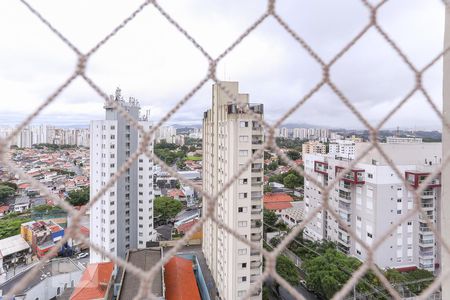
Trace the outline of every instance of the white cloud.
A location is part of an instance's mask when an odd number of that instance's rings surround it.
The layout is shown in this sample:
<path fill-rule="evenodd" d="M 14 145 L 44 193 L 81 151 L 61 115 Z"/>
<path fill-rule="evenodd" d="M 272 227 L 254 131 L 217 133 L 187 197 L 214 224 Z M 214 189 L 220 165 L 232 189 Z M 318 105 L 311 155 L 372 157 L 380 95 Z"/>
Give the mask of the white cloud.
<path fill-rule="evenodd" d="M 88 64 L 88 74 L 106 93 L 112 93 L 117 85 L 121 87 L 125 95 L 137 97 L 145 108 L 150 107 L 155 120 L 159 120 L 166 112 L 207 74 L 208 63 L 204 56 L 151 5 L 94 54 Z M 50 94 L 73 72 L 76 64 L 76 55 L 18 1 L 2 1 L 0 5 L 0 37 L 3 42 L 0 51 L 0 85 L 3 89 L 0 104 L 0 123 L 19 122 Z M 265 103 L 266 118 L 272 122 L 311 89 L 321 79 L 321 68 L 299 44 L 295 42 L 273 18 L 269 18 L 220 62 L 217 74 L 219 78 L 239 81 L 242 91 L 250 94 L 251 101 Z M 375 30 L 371 29 L 360 41 L 332 67 L 333 80 L 358 109 L 374 124 L 407 93 L 414 83 L 414 79 L 408 68 Z M 326 62 L 368 23 L 368 10 L 358 1 L 332 1 L 326 0 L 308 1 L 278 0 L 277 11 L 293 29 L 301 35 Z M 169 0 L 159 4 L 215 58 L 264 12 L 266 5 L 264 1 L 231 1 Z M 442 48 L 444 8 L 440 1 L 398 0 L 389 2 L 380 9 L 379 22 L 405 52 L 413 63 L 421 67 L 434 57 Z M 33 0 L 31 4 L 82 51 L 86 52 L 140 5 L 142 1 L 80 1 Z M 86 84 L 78 79 L 39 117 L 38 122 L 83 123 L 102 117 L 102 99 Z M 287 121 L 341 127 L 359 127 L 363 126 L 347 110 L 329 88 L 324 88 Z M 394 116 L 387 126 L 439 128 L 440 124 L 436 118 L 419 112 L 429 110 L 425 101 L 416 101 Z M 174 122 L 201 122 L 202 112 L 211 104 L 210 81 L 169 121 Z M 442 67 L 439 63 L 427 72 L 424 82 L 435 102 L 441 107 Z"/>

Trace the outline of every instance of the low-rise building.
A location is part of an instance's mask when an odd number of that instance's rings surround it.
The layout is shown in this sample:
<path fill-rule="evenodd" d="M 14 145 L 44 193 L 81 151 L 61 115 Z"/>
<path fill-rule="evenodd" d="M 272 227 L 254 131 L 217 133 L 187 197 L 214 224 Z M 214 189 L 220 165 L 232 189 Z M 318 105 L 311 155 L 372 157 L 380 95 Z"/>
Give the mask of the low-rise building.
<path fill-rule="evenodd" d="M 89 264 L 83 273 L 80 280 L 75 289 L 70 297 L 70 300 L 107 299 L 108 292 L 113 284 L 112 277 L 114 266 L 114 262 L 104 262 L 100 263 Z"/>
<path fill-rule="evenodd" d="M 43 257 L 46 253 L 52 249 L 55 245 L 64 235 L 64 229 L 59 225 L 55 222 L 51 220 L 42 220 L 40 221 L 32 221 L 25 223 L 21 224 L 21 235 L 28 243 L 30 245 L 33 252 L 35 254 L 39 257 Z"/>
<path fill-rule="evenodd" d="M 25 264 L 30 260 L 31 256 L 31 250 L 29 245 L 23 238 L 20 234 L 0 240 L 0 273 L 1 273 L 19 264 Z"/>

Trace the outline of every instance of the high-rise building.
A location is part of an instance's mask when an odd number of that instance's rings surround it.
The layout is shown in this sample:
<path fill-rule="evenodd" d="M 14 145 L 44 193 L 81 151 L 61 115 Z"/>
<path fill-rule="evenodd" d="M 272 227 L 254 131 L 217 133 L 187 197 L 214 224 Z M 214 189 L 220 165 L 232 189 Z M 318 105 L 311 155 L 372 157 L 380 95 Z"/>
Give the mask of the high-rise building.
<path fill-rule="evenodd" d="M 308 154 L 325 154 L 326 152 L 326 145 L 320 142 L 316 141 L 309 141 L 302 144 L 302 153 L 303 155 Z"/>
<path fill-rule="evenodd" d="M 380 144 L 381 147 L 404 177 L 399 179 L 393 169 L 376 149 L 369 151 L 331 191 L 329 201 L 330 209 L 336 212 L 345 226 L 340 226 L 331 214 L 323 210 L 318 213 L 306 227 L 304 233 L 315 240 L 327 239 L 336 242 L 342 251 L 363 261 L 367 258 L 368 254 L 364 248 L 348 234 L 352 229 L 360 239 L 370 246 L 376 239 L 381 237 L 393 224 L 405 216 L 414 206 L 413 194 L 407 188 L 401 179 L 405 179 L 415 188 L 441 164 L 442 152 L 441 143 L 407 143 Z M 374 254 L 374 262 L 381 268 L 408 268 L 413 267 L 434 271 L 440 262 L 439 247 L 433 233 L 426 223 L 426 218 L 430 219 L 440 232 L 440 207 L 441 203 L 440 178 L 433 180 L 421 195 L 420 205 L 426 212 L 426 217 L 417 214 L 397 227 L 394 232 L 387 236 Z M 325 185 L 336 177 L 339 172 L 348 167 L 352 160 L 331 155 L 307 154 L 304 158 L 305 172 Z M 305 178 L 305 213 L 312 211 L 321 205 L 323 200 L 320 190 Z M 356 143 L 355 148 L 356 157 L 370 147 L 370 143 Z"/>
<path fill-rule="evenodd" d="M 284 138 L 288 138 L 289 136 L 289 129 L 287 127 L 283 127 L 279 129 L 280 133 L 279 134 L 280 137 Z"/>
<path fill-rule="evenodd" d="M 155 239 L 155 232 L 153 226 L 153 162 L 145 155 L 141 155 L 132 165 L 117 181 L 90 209 L 90 241 L 111 254 L 124 258 L 128 249 L 133 248 L 145 248 L 149 242 Z M 91 161 L 90 188 L 90 194 L 95 195 L 119 169 L 134 152 L 138 149 L 141 137 L 139 131 L 110 106 L 105 105 L 106 119 L 99 121 L 92 121 L 90 126 L 91 138 L 90 157 Z M 120 89 L 116 89 L 116 95 L 110 98 L 115 101 L 131 115 L 134 119 L 139 120 L 140 107 L 139 102 L 132 98 L 127 101 L 123 100 Z M 106 256 L 91 250 L 90 263 L 100 262 L 107 260 Z M 150 129 L 151 123 L 147 119 L 138 121 L 146 130 Z M 153 150 L 153 143 L 149 142 L 149 149 Z"/>
<path fill-rule="evenodd" d="M 250 110 L 254 112 L 256 116 L 249 114 L 235 104 L 217 85 L 213 85 L 212 100 L 212 108 L 204 113 L 203 124 L 203 188 L 209 195 L 215 195 L 251 157 L 253 153 L 262 147 L 264 137 L 262 127 L 259 121 L 263 119 L 263 104 L 249 104 L 249 95 L 239 93 L 237 82 L 221 82 L 234 97 L 245 103 Z M 204 225 L 203 252 L 217 286 L 219 297 L 224 300 L 235 299 L 241 299 L 261 274 L 262 270 L 262 255 L 258 249 L 253 249 L 238 240 L 223 228 L 209 219 Z M 243 237 L 262 246 L 262 234 L 263 156 L 254 161 L 249 168 L 227 189 L 219 195 L 214 211 L 214 216 L 236 231 Z M 261 289 L 251 298 L 261 300 Z M 208 203 L 203 202 L 203 213 L 206 214 Z"/>
<path fill-rule="evenodd" d="M 354 159 L 355 157 L 356 145 L 357 143 L 351 140 L 338 140 L 331 143 L 329 145 L 329 154 L 334 156 L 335 158 Z"/>

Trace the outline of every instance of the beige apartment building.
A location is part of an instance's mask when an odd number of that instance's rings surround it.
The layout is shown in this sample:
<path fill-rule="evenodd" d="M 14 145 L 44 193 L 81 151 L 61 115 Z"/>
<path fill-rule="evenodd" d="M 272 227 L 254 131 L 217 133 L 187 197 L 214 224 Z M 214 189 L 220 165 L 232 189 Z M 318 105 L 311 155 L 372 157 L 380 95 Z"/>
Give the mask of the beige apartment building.
<path fill-rule="evenodd" d="M 308 141 L 310 142 L 303 143 L 302 146 L 302 153 L 303 155 L 308 154 L 325 154 L 326 152 L 326 145 L 320 142 L 316 141 Z"/>
<path fill-rule="evenodd" d="M 263 117 L 263 104 L 249 104 L 249 95 L 239 93 L 237 82 L 221 82 L 233 96 L 246 103 L 247 107 L 257 115 L 253 116 L 237 106 L 217 85 L 213 85 L 212 94 L 212 108 L 204 113 L 203 124 L 203 187 L 206 193 L 214 196 L 251 157 L 253 153 L 262 147 L 264 137 L 263 130 L 259 122 Z M 203 252 L 216 284 L 219 298 L 223 300 L 241 299 L 262 273 L 262 255 L 258 249 L 252 249 L 209 219 L 203 226 Z M 263 158 L 261 157 L 254 161 L 242 175 L 225 191 L 219 195 L 214 211 L 214 216 L 221 221 L 247 239 L 262 246 L 262 232 Z M 251 299 L 262 299 L 261 286 Z M 204 200 L 203 207 L 203 215 L 207 209 L 207 204 Z"/>

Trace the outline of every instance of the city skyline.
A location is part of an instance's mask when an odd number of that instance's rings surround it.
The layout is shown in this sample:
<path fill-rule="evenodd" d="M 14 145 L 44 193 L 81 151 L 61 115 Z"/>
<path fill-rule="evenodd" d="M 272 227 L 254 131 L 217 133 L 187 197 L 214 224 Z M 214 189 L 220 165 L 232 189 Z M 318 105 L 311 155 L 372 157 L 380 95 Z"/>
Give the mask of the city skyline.
<path fill-rule="evenodd" d="M 206 59 L 159 15 L 155 8 L 147 9 L 89 60 L 87 73 L 105 92 L 113 90 L 118 85 L 127 90 L 140 101 L 144 109 L 151 108 L 156 122 L 180 99 L 192 89 L 206 74 L 207 66 Z M 251 101 L 264 103 L 266 109 L 266 120 L 271 123 L 310 90 L 320 80 L 321 67 L 270 18 L 219 63 L 217 75 L 220 79 L 239 81 L 244 89 L 252 95 Z M 18 2 L 0 8 L 8 14 L 1 22 L 17 28 L 14 37 L 6 31 L 4 53 L 0 58 L 0 81 L 5 98 L 17 100 L 0 102 L 0 120 L 7 123 L 18 123 L 51 93 L 73 70 L 68 48 L 52 36 L 48 29 L 29 16 L 27 9 Z M 375 30 L 369 30 L 365 37 L 333 66 L 331 73 L 335 83 L 373 125 L 413 87 L 414 75 Z M 350 3 L 328 3 L 324 1 L 296 4 L 289 1 L 277 3 L 277 10 L 293 29 L 297 31 L 326 62 L 352 37 L 366 24 L 367 10 L 358 0 Z M 247 28 L 265 9 L 265 2 L 224 3 L 212 1 L 207 4 L 193 1 L 177 4 L 177 9 L 169 2 L 162 7 L 189 30 L 211 55 L 217 56 Z M 440 2 L 401 1 L 391 1 L 380 9 L 379 21 L 412 62 L 420 68 L 441 51 L 444 9 Z M 139 5 L 139 1 L 124 4 L 108 3 L 109 10 L 101 26 L 84 30 L 101 10 L 103 3 L 90 4 L 87 11 L 80 2 L 67 8 L 51 1 L 32 3 L 82 50 L 87 50 L 115 26 L 135 7 Z M 62 125 L 69 120 L 74 124 L 86 124 L 89 119 L 98 119 L 102 112 L 97 106 L 104 101 L 81 80 L 77 78 L 35 121 Z M 330 127 L 337 125 L 358 129 L 363 127 L 328 87 L 324 87 L 286 122 L 298 121 Z M 416 95 L 386 124 L 386 128 L 404 127 L 424 130 L 440 129 L 440 123 L 421 95 Z M 201 122 L 201 117 L 194 112 L 206 110 L 208 104 L 209 86 L 213 81 L 209 81 L 168 122 Z M 439 61 L 424 75 L 424 83 L 436 104 L 441 107 L 442 69 Z M 82 10 L 85 17 L 85 23 L 71 22 Z M 143 38 L 138 28 L 148 28 L 148 34 Z M 377 48 L 377 53 L 367 56 L 368 49 Z M 344 12 L 352 14 L 352 19 L 343 19 Z M 320 16 L 328 22 L 317 21 L 313 16 Z M 273 105 L 282 99 L 283 105 Z M 21 59 L 17 62 L 17 48 Z M 44 67 L 46 75 L 39 75 Z M 310 11 L 309 15 L 304 15 L 303 11 Z M 422 47 L 416 47 L 419 39 Z M 124 48 L 120 45 L 134 45 Z"/>

